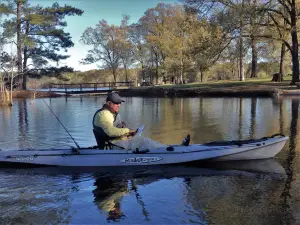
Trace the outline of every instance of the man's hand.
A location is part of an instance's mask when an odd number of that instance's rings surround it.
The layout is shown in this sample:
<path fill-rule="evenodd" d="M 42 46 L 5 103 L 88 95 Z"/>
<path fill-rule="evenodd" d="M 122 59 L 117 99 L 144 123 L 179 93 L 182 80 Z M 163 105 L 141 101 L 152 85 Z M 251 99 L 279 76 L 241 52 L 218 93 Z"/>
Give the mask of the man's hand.
<path fill-rule="evenodd" d="M 130 137 L 135 135 L 137 131 L 135 130 L 128 130 L 130 131 L 122 136 L 123 137 Z"/>
<path fill-rule="evenodd" d="M 135 130 L 130 130 L 128 134 L 128 136 L 134 136 L 135 135 L 137 131 Z"/>

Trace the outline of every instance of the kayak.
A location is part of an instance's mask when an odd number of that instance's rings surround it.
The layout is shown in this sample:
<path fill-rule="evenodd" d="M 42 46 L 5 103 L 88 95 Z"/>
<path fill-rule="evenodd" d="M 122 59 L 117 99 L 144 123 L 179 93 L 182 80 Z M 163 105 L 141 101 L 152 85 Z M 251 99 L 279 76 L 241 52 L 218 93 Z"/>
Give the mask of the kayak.
<path fill-rule="evenodd" d="M 13 165 L 46 166 L 79 167 L 96 167 L 135 166 L 164 165 L 185 163 L 206 160 L 221 161 L 244 160 L 265 159 L 272 158 L 281 151 L 289 137 L 279 134 L 277 134 L 270 137 L 266 137 L 258 139 L 235 141 L 220 141 L 201 144 L 192 144 L 187 146 L 181 145 L 171 145 L 167 147 L 145 150 L 147 151 L 133 150 L 119 150 L 115 149 L 107 150 L 98 149 L 96 146 L 94 147 L 74 149 L 34 150 L 20 150 L 0 151 L 0 166 Z"/>

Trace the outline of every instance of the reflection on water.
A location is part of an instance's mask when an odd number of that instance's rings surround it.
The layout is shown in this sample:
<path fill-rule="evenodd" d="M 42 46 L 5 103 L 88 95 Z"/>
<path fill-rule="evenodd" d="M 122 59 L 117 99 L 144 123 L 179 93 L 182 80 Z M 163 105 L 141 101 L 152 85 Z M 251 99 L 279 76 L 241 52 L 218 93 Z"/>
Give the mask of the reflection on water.
<path fill-rule="evenodd" d="M 299 224 L 300 196 L 299 190 L 300 182 L 300 158 L 297 150 L 299 145 L 298 121 L 299 99 L 243 98 L 125 98 L 126 102 L 121 109 L 122 118 L 133 128 L 145 123 L 145 135 L 158 141 L 169 144 L 180 143 L 183 136 L 190 132 L 192 143 L 199 143 L 218 140 L 257 138 L 277 133 L 282 133 L 290 137 L 286 147 L 278 154 L 277 159 L 240 162 L 225 162 L 214 164 L 199 163 L 191 165 L 127 169 L 103 168 L 94 171 L 86 171 L 63 168 L 7 169 L 0 169 L 0 211 L 3 224 L 48 224 L 86 224 L 103 224 L 107 223 L 134 224 L 252 224 Z M 0 108 L 0 148 L 5 151 L 13 149 L 42 148 L 63 148 L 75 145 L 41 99 L 37 99 L 33 102 L 20 99 L 15 101 L 13 108 Z M 91 121 L 94 113 L 102 104 L 106 97 L 81 97 L 44 99 L 49 105 L 81 147 L 95 145 Z"/>
<path fill-rule="evenodd" d="M 23 171 L 16 171 L 12 173 L 1 173 L 0 191 L 1 201 L 1 224 L 44 224 L 44 221 L 49 221 L 50 218 L 53 224 L 63 223 L 65 224 L 69 223 L 70 219 L 69 215 L 70 200 L 69 196 L 73 191 L 65 177 L 58 176 L 60 177 L 42 176 L 44 175 L 37 176 L 31 173 Z"/>
<path fill-rule="evenodd" d="M 246 175 L 242 176 L 222 176 L 211 178 L 213 177 L 199 177 L 192 179 L 190 186 L 191 187 L 187 197 L 195 210 L 205 210 L 208 222 L 215 224 L 276 224 L 281 215 L 281 212 L 278 206 L 279 198 L 283 181 L 271 179 L 263 175 L 258 175 L 254 176 L 250 175 Z"/>
<path fill-rule="evenodd" d="M 100 210 L 100 211 L 104 211 L 107 215 L 107 220 L 112 220 L 116 221 L 119 220 L 125 216 L 121 210 L 121 201 L 124 196 L 128 193 L 128 181 L 125 179 L 118 179 L 111 177 L 107 177 L 105 178 L 100 178 L 96 179 L 95 183 L 95 187 L 96 187 L 93 191 L 93 193 L 95 197 L 94 201 L 97 206 Z"/>
<path fill-rule="evenodd" d="M 114 222 L 139 224 L 143 223 L 158 224 L 188 224 L 192 223 L 203 224 L 210 222 L 217 224 L 238 224 L 246 216 L 249 221 L 245 224 L 269 224 L 275 224 L 271 222 L 282 215 L 278 207 L 280 200 L 280 193 L 285 181 L 285 174 L 272 173 L 280 171 L 276 167 L 276 161 L 270 162 L 262 161 L 260 166 L 253 162 L 248 167 L 243 163 L 237 163 L 232 167 L 224 162 L 220 165 L 215 165 L 217 169 L 205 167 L 188 166 L 174 166 L 154 167 L 146 169 L 134 169 L 126 171 L 124 168 L 115 170 L 82 172 L 78 170 L 71 170 L 56 168 L 42 168 L 15 170 L 4 168 L 0 174 L 1 180 L 0 186 L 1 206 L 1 213 L 4 223 L 33 224 L 40 224 L 44 221 L 51 221 L 51 224 L 70 224 L 79 223 L 100 224 Z M 257 216 L 262 217 L 264 222 L 259 222 Z M 260 207 L 264 207 L 263 213 Z M 259 167 L 258 171 L 254 170 Z"/>
<path fill-rule="evenodd" d="M 257 102 L 257 98 L 252 98 L 251 101 L 251 115 L 250 119 L 251 117 L 249 132 L 249 137 L 252 139 L 254 139 L 254 136 L 256 128 L 256 110 Z"/>
<path fill-rule="evenodd" d="M 284 224 L 291 224 L 296 221 L 294 220 L 292 210 L 290 205 L 292 200 L 291 197 L 292 197 L 291 192 L 291 187 L 294 177 L 294 161 L 296 152 L 297 132 L 298 122 L 299 100 L 297 99 L 292 99 L 291 115 L 290 136 L 289 134 L 290 138 L 288 155 L 286 160 L 287 170 L 286 168 L 287 178 L 281 195 L 282 201 L 282 209 L 283 215 L 281 218 L 281 223 Z"/>

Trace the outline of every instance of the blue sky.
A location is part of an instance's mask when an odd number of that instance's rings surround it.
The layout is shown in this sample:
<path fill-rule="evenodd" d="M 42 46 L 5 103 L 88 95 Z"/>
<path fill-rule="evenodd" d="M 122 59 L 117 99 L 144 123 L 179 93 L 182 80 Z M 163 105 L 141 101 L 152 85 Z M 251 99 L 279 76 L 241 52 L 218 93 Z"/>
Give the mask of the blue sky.
<path fill-rule="evenodd" d="M 107 20 L 109 24 L 119 24 L 124 14 L 130 15 L 130 23 L 137 22 L 139 18 L 143 16 L 144 12 L 149 8 L 153 8 L 160 2 L 172 4 L 179 2 L 175 0 L 56 0 L 61 6 L 67 4 L 80 9 L 84 11 L 83 16 L 79 16 L 65 17 L 68 25 L 65 29 L 65 31 L 70 33 L 75 46 L 69 49 L 68 54 L 72 56 L 59 65 L 66 65 L 72 67 L 76 70 L 86 71 L 92 69 L 98 69 L 97 64 L 87 65 L 82 65 L 78 62 L 87 54 L 88 46 L 82 45 L 79 41 L 82 34 L 86 28 L 90 26 L 93 27 L 101 20 L 103 19 Z M 33 5 L 50 6 L 56 1 L 52 0 L 29 0 L 29 3 Z"/>

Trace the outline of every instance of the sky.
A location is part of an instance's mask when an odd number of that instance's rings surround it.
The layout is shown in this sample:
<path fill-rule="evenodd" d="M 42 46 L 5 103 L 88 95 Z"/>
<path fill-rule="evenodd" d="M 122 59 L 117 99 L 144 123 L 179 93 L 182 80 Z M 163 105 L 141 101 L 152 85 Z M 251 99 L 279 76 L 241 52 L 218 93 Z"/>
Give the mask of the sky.
<path fill-rule="evenodd" d="M 88 27 L 94 27 L 100 20 L 105 19 L 110 24 L 114 24 L 119 25 L 124 14 L 129 15 L 130 19 L 129 23 L 133 23 L 137 22 L 147 9 L 155 7 L 160 2 L 169 4 L 178 3 L 176 0 L 56 0 L 28 0 L 31 5 L 51 6 L 54 2 L 58 2 L 60 6 L 67 4 L 85 11 L 81 16 L 69 16 L 65 18 L 68 25 L 65 29 L 65 32 L 70 32 L 75 47 L 70 48 L 67 53 L 71 57 L 59 64 L 61 66 L 69 66 L 74 68 L 74 70 L 83 71 L 94 69 L 99 69 L 100 62 L 96 64 L 83 65 L 78 62 L 83 58 L 84 58 L 90 48 L 87 46 L 80 43 L 80 38 L 84 31 Z"/>

